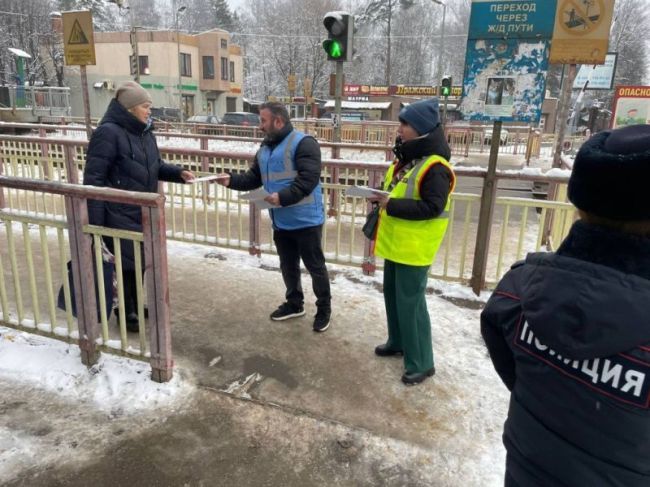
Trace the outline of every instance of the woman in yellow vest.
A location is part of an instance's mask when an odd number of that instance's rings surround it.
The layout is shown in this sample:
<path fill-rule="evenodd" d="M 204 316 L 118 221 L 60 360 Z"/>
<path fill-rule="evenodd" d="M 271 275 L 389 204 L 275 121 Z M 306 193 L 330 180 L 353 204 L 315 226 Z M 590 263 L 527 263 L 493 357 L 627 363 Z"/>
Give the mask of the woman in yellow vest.
<path fill-rule="evenodd" d="M 449 197 L 455 186 L 455 176 L 449 163 L 450 151 L 440 121 L 437 99 L 428 99 L 413 103 L 403 108 L 399 115 L 400 124 L 394 151 L 396 159 L 386 173 L 383 188 L 389 195 L 370 198 L 381 206 L 380 216 L 377 228 L 375 253 L 384 258 L 384 294 L 388 328 L 387 342 L 376 347 L 375 353 L 381 357 L 403 355 L 405 371 L 401 381 L 408 385 L 418 384 L 435 373 L 432 347 L 431 326 L 425 295 L 428 273 L 444 235 L 448 224 Z"/>

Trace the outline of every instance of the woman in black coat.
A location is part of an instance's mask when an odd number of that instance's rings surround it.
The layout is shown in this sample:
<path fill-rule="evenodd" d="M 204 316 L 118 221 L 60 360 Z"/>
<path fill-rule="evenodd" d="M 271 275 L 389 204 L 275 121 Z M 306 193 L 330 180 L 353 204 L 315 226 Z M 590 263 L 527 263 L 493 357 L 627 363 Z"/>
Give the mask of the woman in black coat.
<path fill-rule="evenodd" d="M 166 163 L 161 159 L 150 121 L 152 101 L 149 93 L 134 81 L 127 81 L 119 87 L 98 127 L 94 132 L 89 143 L 83 181 L 85 185 L 114 188 L 131 191 L 148 192 L 157 192 L 159 180 L 182 183 L 195 179 L 193 173 L 178 166 Z M 142 232 L 142 211 L 140 206 L 94 200 L 88 200 L 89 224 Z M 133 243 L 126 239 L 121 246 L 125 307 L 128 331 L 138 331 L 138 321 L 136 301 L 136 281 Z M 113 238 L 105 240 L 109 250 L 113 251 Z"/>

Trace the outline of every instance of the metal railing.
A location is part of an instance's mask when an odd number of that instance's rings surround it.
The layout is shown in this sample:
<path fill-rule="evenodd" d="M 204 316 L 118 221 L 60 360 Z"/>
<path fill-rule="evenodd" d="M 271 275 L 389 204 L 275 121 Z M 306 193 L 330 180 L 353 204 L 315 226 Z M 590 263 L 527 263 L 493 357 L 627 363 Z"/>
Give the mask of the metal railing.
<path fill-rule="evenodd" d="M 167 197 L 166 207 L 169 238 L 246 249 L 253 253 L 274 251 L 270 221 L 267 216 L 226 188 L 212 184 L 186 185 L 165 183 L 160 186 Z M 359 231 L 368 210 L 367 202 L 347 197 L 344 190 L 349 184 L 379 185 L 387 166 L 384 162 L 372 163 L 324 159 L 322 174 L 325 205 L 328 217 L 323 234 L 324 251 L 330 262 L 363 266 L 366 272 L 372 272 L 374 265 L 369 244 Z M 491 247 L 501 253 L 501 262 L 512 262 L 521 256 L 522 251 L 537 250 L 550 235 L 552 243 L 561 240 L 562 232 L 551 232 L 550 218 L 557 215 L 556 221 L 571 220 L 574 208 L 564 200 L 557 202 L 546 202 L 530 198 L 500 199 L 496 203 L 494 225 L 504 225 L 500 240 L 493 236 Z M 78 140 L 58 141 L 36 137 L 18 137 L 0 136 L 4 173 L 11 176 L 74 182 L 80 181 L 84 164 L 86 142 Z M 452 211 L 453 221 L 439 258 L 432 268 L 432 277 L 466 282 L 469 277 L 468 259 L 472 259 L 480 195 L 454 194 Z M 245 171 L 253 159 L 253 154 L 161 147 L 162 156 L 168 161 L 185 166 L 200 174 L 212 174 L 225 171 Z M 64 204 L 53 195 L 27 195 L 8 190 L 5 196 L 8 206 L 25 212 L 46 211 L 53 215 L 62 215 Z M 496 173 L 499 180 L 516 179 L 524 181 L 566 184 L 567 177 L 531 176 L 504 171 Z M 496 281 L 503 275 L 498 260 L 488 262 L 488 286 Z M 458 177 L 483 178 L 486 171 L 456 168 Z"/>
<path fill-rule="evenodd" d="M 340 158 L 340 149 L 348 149 L 369 152 L 383 153 L 385 160 L 391 160 L 397 125 L 393 122 L 344 122 L 342 129 L 342 143 L 331 142 L 333 131 L 332 125 L 322 125 L 321 122 L 297 121 L 295 127 L 317 138 L 320 142 L 321 148 L 329 149 L 332 158 Z M 156 132 L 161 139 L 194 140 L 197 148 L 208 149 L 210 140 L 221 140 L 260 143 L 263 135 L 257 127 L 196 124 L 187 124 L 160 122 L 156 124 Z M 555 134 L 542 134 L 538 129 L 524 127 L 506 127 L 502 133 L 499 154 L 521 157 L 528 163 L 535 158 L 551 156 L 554 145 Z M 489 155 L 492 128 L 487 126 L 451 124 L 444 129 L 452 152 L 455 157 L 485 156 Z M 83 120 L 79 120 L 80 125 L 50 124 L 0 123 L 0 131 L 13 129 L 38 131 L 41 136 L 58 137 L 74 136 L 80 138 L 86 138 Z M 567 137 L 565 151 L 575 151 L 585 140 L 584 136 Z M 69 117 L 58 120 L 62 122 L 69 122 L 73 119 Z"/>
<path fill-rule="evenodd" d="M 0 302 L 3 325 L 79 343 L 83 364 L 95 364 L 100 350 L 148 360 L 152 367 L 152 379 L 161 382 L 172 378 L 172 365 L 167 267 L 164 198 L 156 193 L 139 193 L 18 177 L 0 176 L 0 239 L 7 243 L 0 248 L 0 279 Z M 87 199 L 101 200 L 141 206 L 143 214 L 143 232 L 123 231 L 88 225 Z M 135 271 L 139 322 L 137 335 L 126 335 L 124 283 L 122 276 L 121 244 L 123 240 L 132 242 L 134 249 Z M 101 239 L 111 239 L 115 250 L 114 264 L 107 266 L 113 276 L 105 276 Z M 119 330 L 114 331 L 108 327 L 109 314 L 115 303 Z M 114 280 L 117 294 L 115 302 L 106 303 L 106 286 L 113 286 Z M 25 211 L 19 204 L 31 200 L 43 202 L 43 206 Z M 63 215 L 56 215 L 62 207 L 52 209 L 48 203 L 58 199 L 63 201 Z M 144 320 L 144 292 L 146 288 L 148 307 L 148 327 Z M 16 233 L 22 230 L 22 246 L 18 241 Z M 14 195 L 14 199 L 6 198 L 6 193 Z M 60 287 L 58 300 L 54 291 Z M 146 286 L 142 282 L 143 273 L 146 278 Z M 9 276 L 10 286 L 4 280 Z M 63 310 L 56 308 L 63 303 Z"/>
<path fill-rule="evenodd" d="M 4 86 L 0 90 L 5 90 L 8 97 L 9 102 L 0 107 L 13 109 L 20 108 L 25 108 L 30 109 L 35 115 L 54 116 L 70 116 L 70 89 L 66 87 Z"/>
<path fill-rule="evenodd" d="M 245 250 L 253 254 L 275 252 L 269 216 L 227 188 L 207 183 L 188 185 L 161 183 L 161 194 L 136 193 L 77 185 L 82 177 L 87 142 L 80 140 L 56 140 L 40 137 L 0 136 L 0 181 L 0 238 L 7 242 L 0 246 L 0 298 L 2 324 L 79 343 L 84 363 L 93 363 L 99 350 L 150 360 L 155 380 L 168 380 L 172 373 L 166 249 L 166 238 Z M 567 176 L 536 176 L 497 170 L 497 180 L 539 181 L 557 186 L 558 201 L 544 201 L 527 198 L 497 197 L 486 272 L 486 286 L 494 285 L 513 263 L 527 253 L 545 248 L 551 250 L 564 238 L 575 218 L 575 208 L 565 200 Z M 373 246 L 360 231 L 369 208 L 366 201 L 346 196 L 345 190 L 351 183 L 378 187 L 388 164 L 382 162 L 372 163 L 324 159 L 322 181 L 327 217 L 323 232 L 323 248 L 328 262 L 357 266 L 370 275 L 383 263 L 373 255 Z M 436 260 L 430 271 L 430 277 L 467 284 L 476 272 L 472 267 L 481 198 L 479 194 L 453 193 L 450 211 L 450 224 Z M 250 154 L 161 147 L 163 158 L 191 169 L 200 175 L 246 170 L 254 157 Z M 143 322 L 144 283 L 138 279 L 139 334 L 127 335 L 124 325 L 125 315 L 120 250 L 120 240 L 133 241 L 137 277 L 145 275 L 150 324 Z M 141 205 L 143 209 L 144 232 L 131 232 L 87 225 L 87 198 Z M 109 327 L 103 288 L 93 293 L 95 277 L 99 289 L 104 281 L 100 240 L 112 239 L 115 248 L 118 328 Z M 458 178 L 485 178 L 485 170 L 456 168 Z M 66 312 L 56 309 L 54 294 L 61 285 Z M 70 308 L 71 296 L 80 304 L 76 327 Z M 66 288 L 68 258 L 73 276 L 73 289 Z M 141 244 L 144 248 L 144 263 L 139 262 Z"/>

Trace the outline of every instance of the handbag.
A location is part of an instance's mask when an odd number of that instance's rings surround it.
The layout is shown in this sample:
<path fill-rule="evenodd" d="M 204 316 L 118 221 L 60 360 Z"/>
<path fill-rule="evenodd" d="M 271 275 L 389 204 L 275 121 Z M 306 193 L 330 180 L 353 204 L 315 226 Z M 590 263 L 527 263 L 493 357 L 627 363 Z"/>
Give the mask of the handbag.
<path fill-rule="evenodd" d="M 374 240 L 376 235 L 376 231 L 379 220 L 379 205 L 374 205 L 371 211 L 366 215 L 366 221 L 362 227 L 362 231 L 366 237 L 370 240 Z"/>

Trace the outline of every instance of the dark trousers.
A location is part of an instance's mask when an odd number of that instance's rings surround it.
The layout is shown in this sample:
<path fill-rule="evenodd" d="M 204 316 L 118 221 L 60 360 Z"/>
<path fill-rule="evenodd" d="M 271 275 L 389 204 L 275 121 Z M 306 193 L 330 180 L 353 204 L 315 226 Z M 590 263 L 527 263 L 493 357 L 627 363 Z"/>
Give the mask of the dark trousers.
<path fill-rule="evenodd" d="M 504 487 L 520 487 L 520 486 L 514 479 L 510 473 L 506 470 L 505 474 Z"/>
<path fill-rule="evenodd" d="M 125 314 L 137 313 L 137 293 L 136 272 L 134 269 L 134 255 L 133 242 L 126 239 L 121 241 L 122 267 L 122 276 L 124 296 L 124 301 Z M 104 241 L 108 250 L 115 255 L 113 238 L 108 237 L 104 237 Z M 144 276 L 144 248 L 140 243 L 141 262 L 143 263 L 142 273 Z"/>
<path fill-rule="evenodd" d="M 388 332 L 387 349 L 402 350 L 404 355 L 404 365 L 407 373 L 419 373 L 427 371 L 434 366 L 434 360 L 432 346 L 431 324 L 426 302 L 426 288 L 429 266 L 413 266 L 396 263 L 385 259 L 384 266 L 384 298 L 387 317 Z"/>
<path fill-rule="evenodd" d="M 126 314 L 135 313 L 137 314 L 137 291 L 136 274 L 134 270 L 123 270 L 122 273 L 124 296 L 125 303 L 124 304 Z"/>
<path fill-rule="evenodd" d="M 313 290 L 317 298 L 316 305 L 319 309 L 330 309 L 331 298 L 329 277 L 321 244 L 322 232 L 322 225 L 295 230 L 274 230 L 273 238 L 279 256 L 282 275 L 286 289 L 286 301 L 294 307 L 302 307 L 304 303 L 304 296 L 301 283 L 300 260 L 302 260 L 311 277 Z"/>

